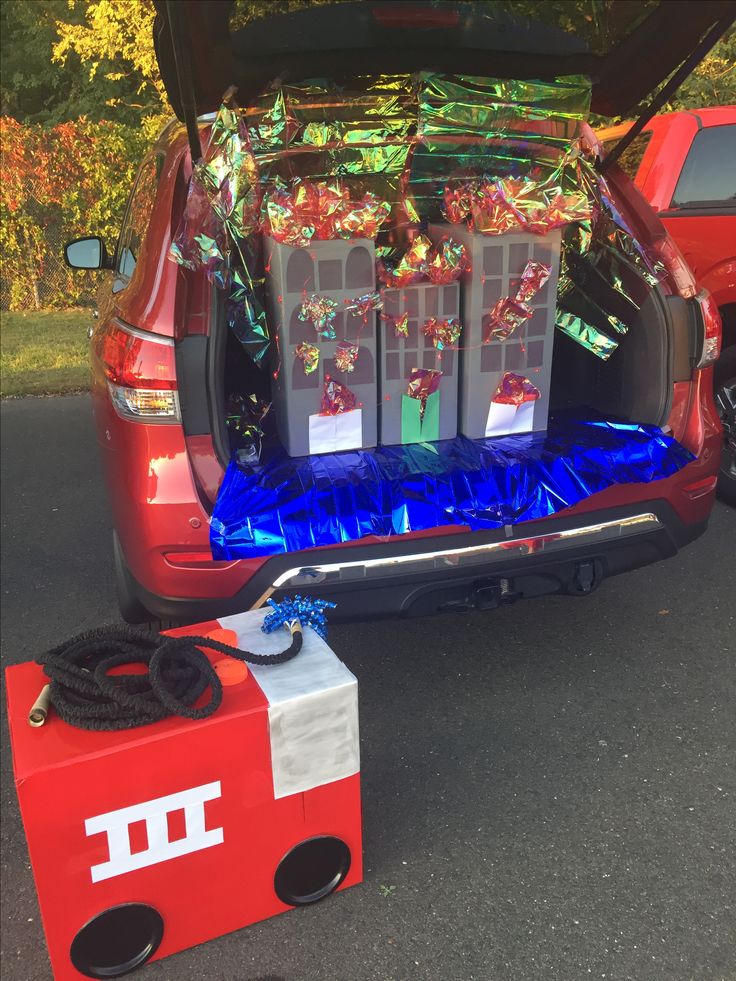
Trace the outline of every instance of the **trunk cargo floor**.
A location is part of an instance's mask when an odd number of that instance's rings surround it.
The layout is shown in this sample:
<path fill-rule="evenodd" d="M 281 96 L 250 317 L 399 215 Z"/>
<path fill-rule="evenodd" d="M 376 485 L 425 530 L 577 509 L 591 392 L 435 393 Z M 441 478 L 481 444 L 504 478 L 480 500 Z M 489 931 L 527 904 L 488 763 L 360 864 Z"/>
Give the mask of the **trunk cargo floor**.
<path fill-rule="evenodd" d="M 442 442 L 378 447 L 369 450 L 291 458 L 280 448 L 265 451 L 259 466 L 242 468 L 233 457 L 220 489 L 211 522 L 211 542 L 214 559 L 235 559 L 284 553 L 371 536 L 390 536 L 447 525 L 463 525 L 473 530 L 494 528 L 552 515 L 613 484 L 646 483 L 672 475 L 694 459 L 690 452 L 655 426 L 608 420 L 588 410 L 555 414 L 543 432 L 472 441 L 461 436 Z"/>

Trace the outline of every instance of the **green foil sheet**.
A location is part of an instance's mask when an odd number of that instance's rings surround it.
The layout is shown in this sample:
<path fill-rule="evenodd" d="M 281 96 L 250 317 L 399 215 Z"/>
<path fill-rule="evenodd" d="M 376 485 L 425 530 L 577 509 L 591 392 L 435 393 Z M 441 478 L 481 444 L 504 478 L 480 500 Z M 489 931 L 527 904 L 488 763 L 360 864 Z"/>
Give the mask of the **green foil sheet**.
<path fill-rule="evenodd" d="M 417 145 L 412 156 L 409 189 L 417 211 L 432 220 L 440 216 L 440 201 L 445 184 L 451 179 L 488 176 L 493 178 L 533 176 L 537 179 L 553 179 L 556 169 L 579 135 L 589 113 L 591 84 L 586 76 L 571 76 L 548 82 L 445 75 L 423 73 L 419 77 Z"/>
<path fill-rule="evenodd" d="M 440 392 L 436 391 L 428 396 L 425 401 L 423 415 L 421 400 L 408 395 L 402 395 L 401 414 L 401 440 L 403 444 L 426 442 L 434 442 L 439 440 L 440 406 Z"/>
<path fill-rule="evenodd" d="M 618 347 L 618 342 L 608 337 L 592 325 L 584 321 L 581 317 L 558 308 L 556 323 L 556 327 L 572 339 L 605 362 Z"/>
<path fill-rule="evenodd" d="M 247 111 L 246 117 L 262 185 L 286 184 L 297 176 L 316 181 L 336 177 L 344 178 L 356 196 L 370 192 L 398 207 L 403 195 L 401 183 L 416 132 L 417 105 L 414 81 L 408 73 L 355 78 L 342 85 L 328 79 L 314 79 L 298 85 L 288 85 L 262 95 Z"/>

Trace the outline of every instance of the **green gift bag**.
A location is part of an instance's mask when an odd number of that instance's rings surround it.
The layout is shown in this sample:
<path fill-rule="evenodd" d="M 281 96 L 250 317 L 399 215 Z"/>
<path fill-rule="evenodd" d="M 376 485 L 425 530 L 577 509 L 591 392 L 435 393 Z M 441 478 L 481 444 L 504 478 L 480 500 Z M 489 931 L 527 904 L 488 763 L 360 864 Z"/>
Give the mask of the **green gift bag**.
<path fill-rule="evenodd" d="M 427 397 L 425 406 L 424 417 L 421 416 L 421 400 L 407 395 L 402 395 L 401 418 L 401 444 L 439 441 L 440 405 L 440 392 L 436 391 Z"/>

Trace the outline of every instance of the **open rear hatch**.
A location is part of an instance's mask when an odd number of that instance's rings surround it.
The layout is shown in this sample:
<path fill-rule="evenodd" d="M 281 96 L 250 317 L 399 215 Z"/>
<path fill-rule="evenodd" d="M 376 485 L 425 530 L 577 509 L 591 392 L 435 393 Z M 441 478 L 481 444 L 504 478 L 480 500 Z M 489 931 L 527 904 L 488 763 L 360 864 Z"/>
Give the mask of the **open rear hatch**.
<path fill-rule="evenodd" d="M 528 23 L 487 3 L 350 3 L 316 6 L 231 29 L 232 4 L 157 3 L 156 47 L 171 104 L 187 123 L 196 164 L 171 255 L 190 275 L 206 274 L 214 287 L 211 335 L 180 358 L 180 385 L 209 392 L 209 431 L 226 473 L 211 520 L 215 558 L 250 558 L 330 544 L 445 529 L 491 529 L 553 514 L 612 484 L 654 481 L 670 475 L 693 459 L 667 428 L 676 384 L 690 381 L 702 319 L 681 284 L 657 228 L 619 193 L 617 171 L 604 180 L 587 122 L 588 112 L 625 113 L 676 67 L 714 43 L 733 17 L 733 3 L 642 4 L 638 21 L 629 3 L 608 5 L 604 38 L 579 38 L 549 24 Z M 203 414 L 189 415 L 182 397 L 184 432 L 200 435 Z M 194 115 L 218 111 L 204 131 Z M 687 19 L 675 17 L 673 7 L 687 7 Z"/>

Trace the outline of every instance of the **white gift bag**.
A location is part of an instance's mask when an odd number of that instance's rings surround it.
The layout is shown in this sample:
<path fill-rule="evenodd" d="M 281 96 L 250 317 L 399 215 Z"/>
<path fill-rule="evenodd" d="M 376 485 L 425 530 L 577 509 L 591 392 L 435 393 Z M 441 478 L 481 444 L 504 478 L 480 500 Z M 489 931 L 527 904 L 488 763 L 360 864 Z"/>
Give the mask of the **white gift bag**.
<path fill-rule="evenodd" d="M 332 415 L 313 414 L 309 416 L 309 454 L 316 454 L 342 451 L 361 448 L 363 444 L 362 419 L 362 409 L 354 409 L 349 411 Z"/>
<path fill-rule="evenodd" d="M 528 401 L 517 405 L 491 402 L 486 423 L 485 437 L 508 435 L 533 431 L 534 401 Z"/>

